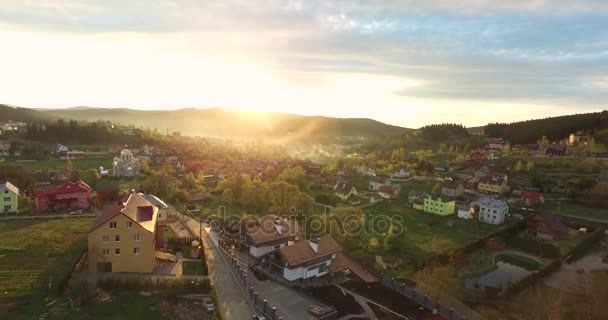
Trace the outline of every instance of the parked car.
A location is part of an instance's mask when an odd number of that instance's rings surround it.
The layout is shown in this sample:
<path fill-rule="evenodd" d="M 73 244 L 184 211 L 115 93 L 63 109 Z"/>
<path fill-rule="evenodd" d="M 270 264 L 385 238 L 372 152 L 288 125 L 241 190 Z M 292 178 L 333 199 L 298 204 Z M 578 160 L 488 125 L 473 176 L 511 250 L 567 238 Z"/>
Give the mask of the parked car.
<path fill-rule="evenodd" d="M 81 210 L 76 210 L 72 211 L 68 214 L 73 215 L 79 215 L 83 213 L 83 211 Z"/>
<path fill-rule="evenodd" d="M 263 316 L 255 315 L 253 317 L 254 320 L 267 320 L 267 318 Z"/>

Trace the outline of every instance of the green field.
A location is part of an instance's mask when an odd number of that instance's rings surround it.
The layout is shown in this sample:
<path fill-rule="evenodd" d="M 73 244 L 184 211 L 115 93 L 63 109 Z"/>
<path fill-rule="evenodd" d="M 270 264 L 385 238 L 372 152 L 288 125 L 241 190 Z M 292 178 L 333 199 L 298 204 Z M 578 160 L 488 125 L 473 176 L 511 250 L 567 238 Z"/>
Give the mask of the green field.
<path fill-rule="evenodd" d="M 15 164 L 30 170 L 46 169 L 53 170 L 66 168 L 67 160 L 53 159 L 46 159 L 44 160 L 23 160 L 7 161 L 3 163 Z M 108 168 L 112 167 L 112 157 L 109 156 L 105 157 L 86 157 L 86 158 L 70 160 L 73 165 L 73 169 L 80 170 L 84 170 L 93 168 L 97 169 L 100 167 Z"/>
<path fill-rule="evenodd" d="M 397 277 L 409 277 L 421 263 L 431 257 L 444 254 L 448 255 L 474 241 L 501 230 L 509 225 L 494 226 L 481 223 L 475 220 L 469 221 L 459 219 L 454 215 L 447 217 L 442 217 L 412 209 L 398 200 L 391 203 L 383 203 L 367 208 L 369 214 L 374 220 L 378 219 L 389 220 L 400 219 L 404 231 L 396 236 L 399 238 L 399 248 L 396 249 L 387 244 L 388 232 L 361 233 L 345 236 L 335 235 L 348 254 L 368 267 L 375 268 L 379 272 L 387 272 Z M 378 269 L 375 259 L 376 255 L 382 256 L 384 262 L 392 265 L 388 271 Z"/>
<path fill-rule="evenodd" d="M 39 299 L 57 294 L 61 285 L 66 279 L 75 263 L 86 248 L 86 235 L 94 218 L 82 218 L 42 220 L 24 220 L 0 221 L 0 293 L 0 319 L 5 310 L 4 306 L 18 307 L 21 302 L 33 303 Z M 51 283 L 49 289 L 49 278 Z"/>
<path fill-rule="evenodd" d="M 608 209 L 602 208 L 593 207 L 585 206 L 580 204 L 570 203 L 562 200 L 560 204 L 554 201 L 546 204 L 546 206 L 555 212 L 559 213 L 587 218 L 597 219 L 604 220 L 608 223 Z"/>

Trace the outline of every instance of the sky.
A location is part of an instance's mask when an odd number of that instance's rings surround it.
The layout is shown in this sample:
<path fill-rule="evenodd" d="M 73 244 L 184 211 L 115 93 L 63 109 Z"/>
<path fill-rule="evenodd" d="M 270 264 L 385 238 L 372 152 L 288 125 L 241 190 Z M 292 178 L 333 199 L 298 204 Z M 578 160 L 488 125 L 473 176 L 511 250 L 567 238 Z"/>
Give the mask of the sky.
<path fill-rule="evenodd" d="M 61 108 L 77 106 L 165 109 L 217 107 L 255 111 L 269 111 L 340 117 L 364 117 L 406 127 L 419 127 L 426 124 L 450 122 L 473 126 L 608 109 L 608 0 L 411 0 L 186 0 L 182 1 L 132 0 L 0 0 L 0 103 L 37 108 Z"/>

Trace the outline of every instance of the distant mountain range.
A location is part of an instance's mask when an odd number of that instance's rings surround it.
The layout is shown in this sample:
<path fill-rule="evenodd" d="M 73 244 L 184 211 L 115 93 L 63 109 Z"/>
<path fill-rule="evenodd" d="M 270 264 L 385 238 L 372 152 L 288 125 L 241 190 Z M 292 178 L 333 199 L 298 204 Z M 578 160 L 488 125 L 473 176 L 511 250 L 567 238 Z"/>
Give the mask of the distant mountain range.
<path fill-rule="evenodd" d="M 198 136 L 225 137 L 240 137 L 249 136 L 279 138 L 290 137 L 304 140 L 308 137 L 322 138 L 353 137 L 372 137 L 393 136 L 402 134 L 411 129 L 386 124 L 375 120 L 358 118 L 336 118 L 317 116 L 305 116 L 289 114 L 268 112 L 254 112 L 227 110 L 218 108 L 200 109 L 189 108 L 176 110 L 165 110 L 153 111 L 122 108 L 100 108 L 78 107 L 62 109 L 32 109 L 12 107 L 0 104 L 0 121 L 12 120 L 17 121 L 35 121 L 65 119 L 72 119 L 82 121 L 94 121 L 101 120 L 139 127 L 154 128 L 163 133 L 179 132 L 185 135 Z"/>

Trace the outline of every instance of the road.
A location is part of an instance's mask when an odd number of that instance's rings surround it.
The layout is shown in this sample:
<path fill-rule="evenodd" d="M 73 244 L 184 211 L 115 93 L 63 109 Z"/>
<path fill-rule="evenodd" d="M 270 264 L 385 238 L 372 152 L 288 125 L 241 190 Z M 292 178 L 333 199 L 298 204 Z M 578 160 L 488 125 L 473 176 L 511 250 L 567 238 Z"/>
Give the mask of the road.
<path fill-rule="evenodd" d="M 597 223 L 608 224 L 608 220 L 604 220 L 600 219 L 586 217 L 568 214 L 558 213 L 553 213 L 556 215 L 562 216 L 564 217 L 573 218 L 586 221 L 593 222 Z"/>
<path fill-rule="evenodd" d="M 253 315 L 253 309 L 249 303 L 247 294 L 237 280 L 224 256 L 220 252 L 215 243 L 210 244 L 211 235 L 203 229 L 201 238 L 204 246 L 207 263 L 209 271 L 210 282 L 216 293 L 219 307 L 223 319 L 232 320 L 251 319 Z M 189 230 L 195 237 L 199 237 L 199 223 L 191 218 L 180 214 L 180 221 L 187 225 Z"/>

